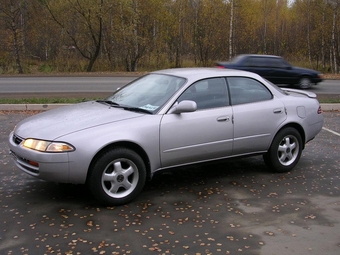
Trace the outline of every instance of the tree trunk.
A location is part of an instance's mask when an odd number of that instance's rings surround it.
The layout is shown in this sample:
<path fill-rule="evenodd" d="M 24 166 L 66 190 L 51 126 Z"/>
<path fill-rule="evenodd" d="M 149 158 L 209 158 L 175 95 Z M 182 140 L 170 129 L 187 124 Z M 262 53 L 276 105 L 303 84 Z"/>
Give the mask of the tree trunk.
<path fill-rule="evenodd" d="M 17 29 L 13 29 L 13 34 L 14 38 L 13 41 L 13 45 L 15 56 L 16 63 L 17 69 L 19 73 L 19 74 L 23 74 L 23 70 L 21 64 L 20 55 L 20 51 L 19 47 L 20 48 L 18 44 L 18 36 L 16 30 Z"/>
<path fill-rule="evenodd" d="M 311 65 L 312 65 L 311 50 L 311 44 L 310 40 L 311 42 L 310 36 L 311 38 L 310 33 L 310 22 L 311 16 L 310 18 L 311 13 L 310 15 L 310 10 L 308 10 L 307 17 L 307 43 L 308 53 L 308 57 L 310 64 Z M 310 8 L 310 6 L 307 7 Z"/>
<path fill-rule="evenodd" d="M 14 55 L 15 59 L 16 67 L 19 74 L 23 74 L 23 71 L 21 63 L 20 52 L 20 43 L 19 45 L 20 39 L 20 34 L 21 30 L 18 25 L 18 23 L 20 19 L 21 11 L 20 6 L 16 7 L 11 1 L 11 5 L 9 7 L 8 11 L 3 10 L 3 12 L 8 19 L 7 22 L 7 29 L 8 27 L 11 32 L 13 37 L 13 43 L 12 41 Z"/>
<path fill-rule="evenodd" d="M 229 61 L 232 57 L 233 55 L 233 42 L 232 44 L 233 36 L 233 27 L 234 11 L 234 0 L 230 0 L 231 9 L 230 12 L 230 20 L 229 37 L 229 59 L 228 57 Z"/>
<path fill-rule="evenodd" d="M 322 28 L 321 41 L 321 55 L 322 67 L 324 70 L 325 66 L 325 34 L 324 29 L 323 30 Z M 325 27 L 326 21 L 326 3 L 327 0 L 325 0 L 323 4 L 322 11 L 322 25 L 323 29 Z"/>
<path fill-rule="evenodd" d="M 338 2 L 336 2 L 335 4 L 334 2 L 333 17 L 332 34 L 332 43 L 333 61 L 334 68 L 333 71 L 334 73 L 338 73 L 337 56 L 337 52 L 335 39 L 336 27 L 337 14 L 338 8 Z"/>
<path fill-rule="evenodd" d="M 99 17 L 99 24 L 98 39 L 96 39 L 95 35 L 92 36 L 95 46 L 95 51 L 93 55 L 91 57 L 87 68 L 87 72 L 91 72 L 94 64 L 97 59 L 100 52 L 101 45 L 102 39 L 102 30 L 103 32 L 102 25 L 102 19 L 103 18 Z"/>

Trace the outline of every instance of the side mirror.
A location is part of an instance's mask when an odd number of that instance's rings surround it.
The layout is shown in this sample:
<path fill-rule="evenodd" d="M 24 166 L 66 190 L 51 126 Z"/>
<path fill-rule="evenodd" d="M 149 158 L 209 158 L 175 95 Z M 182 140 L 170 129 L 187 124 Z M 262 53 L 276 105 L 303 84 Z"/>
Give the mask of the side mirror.
<path fill-rule="evenodd" d="M 184 100 L 179 103 L 175 104 L 169 111 L 169 113 L 178 114 L 188 112 L 193 112 L 197 110 L 197 106 L 196 102 L 189 100 Z"/>

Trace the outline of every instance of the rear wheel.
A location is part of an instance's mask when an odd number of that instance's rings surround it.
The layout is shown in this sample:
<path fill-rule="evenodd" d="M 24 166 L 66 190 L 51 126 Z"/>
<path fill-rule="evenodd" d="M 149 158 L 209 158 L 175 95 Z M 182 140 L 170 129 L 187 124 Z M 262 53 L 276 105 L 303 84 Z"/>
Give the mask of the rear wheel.
<path fill-rule="evenodd" d="M 312 85 L 311 80 L 307 77 L 302 77 L 299 82 L 299 88 L 302 89 L 307 89 L 311 87 Z"/>
<path fill-rule="evenodd" d="M 298 162 L 301 156 L 302 150 L 302 141 L 300 133 L 295 129 L 290 127 L 282 130 L 276 135 L 273 141 L 271 146 L 268 151 L 263 157 L 265 162 L 268 167 L 277 172 L 287 172 L 293 169 Z"/>
<path fill-rule="evenodd" d="M 144 186 L 146 178 L 146 172 L 145 165 L 141 157 L 135 152 L 126 148 L 116 148 L 102 154 L 93 164 L 89 172 L 87 183 L 94 197 L 102 204 L 110 206 L 126 204 L 136 197 L 141 191 Z"/>

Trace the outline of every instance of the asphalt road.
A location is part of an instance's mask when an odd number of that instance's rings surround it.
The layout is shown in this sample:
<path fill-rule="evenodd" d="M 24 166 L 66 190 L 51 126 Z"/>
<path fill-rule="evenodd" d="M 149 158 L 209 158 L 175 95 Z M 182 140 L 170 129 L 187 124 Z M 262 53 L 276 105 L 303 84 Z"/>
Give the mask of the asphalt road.
<path fill-rule="evenodd" d="M 308 144 L 297 167 L 292 172 L 285 174 L 271 174 L 264 164 L 261 157 L 244 158 L 211 165 L 180 169 L 155 175 L 154 179 L 148 184 L 136 200 L 126 206 L 112 207 L 99 207 L 82 185 L 65 185 L 42 181 L 29 176 L 16 169 L 8 153 L 7 139 L 9 133 L 17 122 L 33 113 L 23 112 L 0 112 L 0 206 L 1 210 L 0 225 L 0 254 L 6 255 L 67 254 L 206 254 L 289 255 L 293 254 L 306 255 L 340 255 L 340 159 L 339 155 L 340 133 L 340 112 L 325 112 L 325 127 L 315 139 Z"/>
<path fill-rule="evenodd" d="M 17 93 L 63 93 L 86 92 L 105 92 L 110 93 L 114 91 L 118 88 L 137 78 L 128 76 L 124 77 L 101 77 L 103 76 L 95 77 L 74 77 L 69 77 L 0 77 L 0 85 L 1 93 L 6 93 L 10 94 Z"/>
<path fill-rule="evenodd" d="M 118 88 L 139 77 L 136 76 L 103 76 L 99 75 L 95 77 L 68 76 L 64 77 L 30 77 L 0 77 L 0 98 L 9 99 L 44 98 L 71 98 L 92 99 L 105 98 Z M 309 90 L 317 93 L 319 101 L 327 101 L 334 100 L 338 101 L 340 98 L 340 80 L 326 80 Z"/>
<path fill-rule="evenodd" d="M 0 77 L 0 88 L 1 94 L 26 93 L 70 93 L 85 92 L 89 93 L 104 92 L 110 93 L 114 91 L 118 88 L 137 78 L 136 76 L 132 77 L 127 76 L 125 77 L 107 77 L 103 76 L 93 77 L 75 77 L 71 76 L 65 77 L 51 77 Z M 326 80 L 311 88 L 310 90 L 318 94 L 340 94 L 340 80 Z"/>

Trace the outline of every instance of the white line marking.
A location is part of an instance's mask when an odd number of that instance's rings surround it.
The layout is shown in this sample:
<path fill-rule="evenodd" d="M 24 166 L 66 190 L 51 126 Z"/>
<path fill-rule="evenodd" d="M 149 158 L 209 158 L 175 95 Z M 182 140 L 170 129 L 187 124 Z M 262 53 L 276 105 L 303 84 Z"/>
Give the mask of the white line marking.
<path fill-rule="evenodd" d="M 338 136 L 340 136 L 340 133 L 338 133 L 332 130 L 328 129 L 324 127 L 321 129 L 323 129 Z"/>

